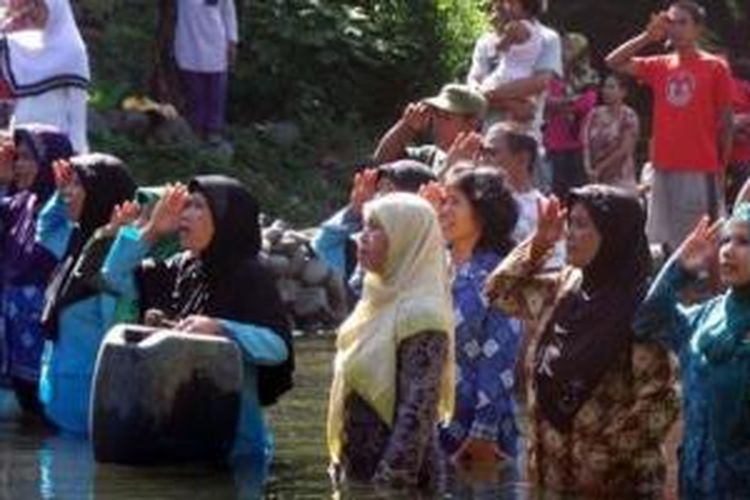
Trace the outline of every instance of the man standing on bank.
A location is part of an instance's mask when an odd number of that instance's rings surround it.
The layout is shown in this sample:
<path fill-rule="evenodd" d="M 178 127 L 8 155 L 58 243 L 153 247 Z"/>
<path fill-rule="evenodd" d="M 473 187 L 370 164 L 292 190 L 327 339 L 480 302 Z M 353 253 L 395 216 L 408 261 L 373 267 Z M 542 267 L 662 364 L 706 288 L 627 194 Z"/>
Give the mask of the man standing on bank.
<path fill-rule="evenodd" d="M 209 145 L 221 144 L 225 123 L 226 105 L 228 90 L 228 73 L 237 56 L 238 30 L 234 0 L 178 0 L 174 47 L 176 61 L 185 85 L 190 124 L 197 135 Z"/>
<path fill-rule="evenodd" d="M 731 151 L 732 131 L 731 74 L 724 60 L 699 49 L 698 45 L 706 20 L 706 10 L 693 0 L 681 0 L 673 3 L 668 10 L 654 15 L 644 32 L 619 47 L 607 57 L 607 64 L 612 70 L 632 75 L 650 87 L 654 96 L 652 155 L 655 173 L 647 230 L 651 242 L 665 244 L 671 252 L 675 249 L 706 212 L 716 218 L 723 211 L 722 176 Z M 653 43 L 663 43 L 672 50 L 669 54 L 647 57 L 635 57 L 637 53 Z"/>

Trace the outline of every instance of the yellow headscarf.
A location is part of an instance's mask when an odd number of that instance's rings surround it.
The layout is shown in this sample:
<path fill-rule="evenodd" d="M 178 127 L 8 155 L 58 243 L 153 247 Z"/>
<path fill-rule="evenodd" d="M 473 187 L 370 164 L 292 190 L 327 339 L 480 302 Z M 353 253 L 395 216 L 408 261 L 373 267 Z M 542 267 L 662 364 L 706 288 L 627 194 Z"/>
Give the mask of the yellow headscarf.
<path fill-rule="evenodd" d="M 365 205 L 365 220 L 375 219 L 383 227 L 388 239 L 388 252 L 385 269 L 382 274 L 368 273 L 365 278 L 362 298 L 351 315 L 339 329 L 333 379 L 328 413 L 328 445 L 333 461 L 339 462 L 342 442 L 344 400 L 351 391 L 355 392 L 367 402 L 387 425 L 391 426 L 394 420 L 397 379 L 397 350 L 400 342 L 418 333 L 429 330 L 445 332 L 448 336 L 449 354 L 444 367 L 440 386 L 439 416 L 447 421 L 452 415 L 454 398 L 453 311 L 446 252 L 435 212 L 427 202 L 415 195 L 399 193 L 386 196 Z"/>

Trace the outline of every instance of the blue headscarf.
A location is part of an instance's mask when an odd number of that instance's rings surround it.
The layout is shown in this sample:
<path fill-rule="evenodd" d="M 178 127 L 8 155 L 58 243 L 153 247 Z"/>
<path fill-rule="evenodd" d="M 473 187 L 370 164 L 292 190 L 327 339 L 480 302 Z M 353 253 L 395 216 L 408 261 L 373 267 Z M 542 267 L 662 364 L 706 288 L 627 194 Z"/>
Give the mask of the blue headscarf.
<path fill-rule="evenodd" d="M 750 330 L 750 283 L 742 287 L 730 289 L 721 299 L 724 316 L 723 321 L 717 321 L 715 327 L 703 332 L 697 342 L 698 349 L 710 363 L 720 363 L 731 357 L 737 347 Z M 732 218 L 727 222 L 727 227 L 737 223 L 746 225 L 750 229 L 750 203 L 743 203 L 735 209 Z"/>

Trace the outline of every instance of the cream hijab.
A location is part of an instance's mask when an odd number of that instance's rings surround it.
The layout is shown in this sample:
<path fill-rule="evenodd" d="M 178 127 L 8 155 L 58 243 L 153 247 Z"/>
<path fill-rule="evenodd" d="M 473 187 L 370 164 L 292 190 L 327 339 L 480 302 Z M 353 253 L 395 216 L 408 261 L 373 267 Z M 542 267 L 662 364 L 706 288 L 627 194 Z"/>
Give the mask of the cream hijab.
<path fill-rule="evenodd" d="M 375 220 L 383 227 L 388 239 L 388 256 L 383 274 L 368 273 L 365 278 L 362 297 L 352 314 L 339 329 L 333 379 L 328 413 L 328 447 L 334 463 L 339 461 L 342 443 L 344 401 L 350 392 L 355 392 L 367 402 L 387 425 L 393 425 L 397 382 L 397 350 L 401 341 L 423 331 L 439 331 L 448 334 L 449 355 L 444 365 L 440 389 L 439 416 L 447 421 L 452 415 L 454 398 L 453 311 L 446 252 L 435 212 L 428 203 L 416 195 L 399 193 L 386 196 L 365 205 L 365 220 Z"/>

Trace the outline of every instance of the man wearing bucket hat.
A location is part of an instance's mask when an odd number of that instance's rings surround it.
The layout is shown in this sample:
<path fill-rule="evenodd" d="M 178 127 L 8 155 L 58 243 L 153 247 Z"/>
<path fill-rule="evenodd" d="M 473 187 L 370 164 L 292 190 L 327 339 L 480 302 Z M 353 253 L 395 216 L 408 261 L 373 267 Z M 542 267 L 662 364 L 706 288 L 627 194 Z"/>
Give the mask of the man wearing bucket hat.
<path fill-rule="evenodd" d="M 487 109 L 487 103 L 482 94 L 465 85 L 449 84 L 443 87 L 438 95 L 408 105 L 402 116 L 381 139 L 374 155 L 374 161 L 378 164 L 391 162 L 401 159 L 413 159 L 429 165 L 436 171 L 441 170 L 445 160 L 446 153 L 460 133 L 477 130 Z"/>

